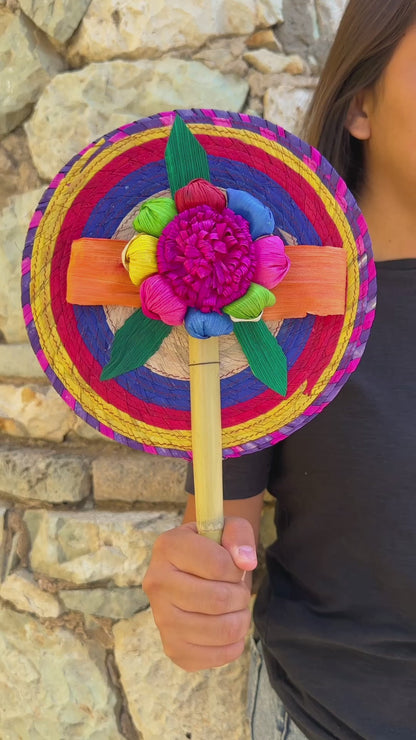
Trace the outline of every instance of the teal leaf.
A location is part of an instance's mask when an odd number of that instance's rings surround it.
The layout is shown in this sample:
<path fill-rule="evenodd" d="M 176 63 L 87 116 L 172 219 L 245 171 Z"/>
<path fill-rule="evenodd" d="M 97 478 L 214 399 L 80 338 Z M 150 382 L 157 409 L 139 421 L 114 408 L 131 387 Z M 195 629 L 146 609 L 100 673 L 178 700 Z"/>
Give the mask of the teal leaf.
<path fill-rule="evenodd" d="M 140 308 L 125 323 L 115 334 L 111 350 L 111 360 L 103 369 L 99 380 L 108 380 L 141 367 L 160 347 L 163 341 L 173 329 L 159 320 L 152 319 L 144 315 Z"/>
<path fill-rule="evenodd" d="M 171 193 L 173 198 L 176 191 L 185 186 L 192 180 L 200 178 L 210 181 L 210 175 L 207 154 L 180 116 L 177 115 L 174 122 L 169 138 L 165 153 L 165 160 Z"/>
<path fill-rule="evenodd" d="M 287 362 L 285 354 L 275 338 L 271 333 L 264 321 L 234 322 L 234 331 L 251 368 L 253 375 L 267 386 L 284 397 L 287 392 Z"/>

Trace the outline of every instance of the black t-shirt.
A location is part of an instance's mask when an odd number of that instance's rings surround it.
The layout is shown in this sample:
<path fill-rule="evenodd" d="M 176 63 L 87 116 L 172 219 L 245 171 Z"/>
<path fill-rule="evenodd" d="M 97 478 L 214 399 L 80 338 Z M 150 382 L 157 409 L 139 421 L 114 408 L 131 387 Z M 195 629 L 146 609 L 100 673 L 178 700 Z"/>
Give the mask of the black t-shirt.
<path fill-rule="evenodd" d="M 375 321 L 361 364 L 333 402 L 316 418 L 275 448 L 224 462 L 225 497 L 242 498 L 257 494 L 265 487 L 278 498 L 277 517 L 278 540 L 267 551 L 268 576 L 258 595 L 255 608 L 255 625 L 263 642 L 271 681 L 294 720 L 310 740 L 416 740 L 416 318 L 416 259 L 385 262 L 377 264 L 378 302 Z"/>

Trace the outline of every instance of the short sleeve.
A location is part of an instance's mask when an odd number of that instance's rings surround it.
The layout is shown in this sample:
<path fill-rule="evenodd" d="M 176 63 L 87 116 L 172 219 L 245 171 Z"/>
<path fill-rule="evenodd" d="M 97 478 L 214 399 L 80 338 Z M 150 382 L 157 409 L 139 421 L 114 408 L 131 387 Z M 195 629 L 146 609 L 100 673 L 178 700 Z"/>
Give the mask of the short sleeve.
<path fill-rule="evenodd" d="M 241 499 L 254 497 L 268 487 L 270 473 L 273 465 L 274 447 L 270 447 L 263 450 L 236 458 L 229 458 L 223 461 L 223 480 L 224 500 L 230 500 Z M 192 464 L 189 464 L 185 486 L 188 493 L 194 494 L 194 488 L 193 469 Z"/>

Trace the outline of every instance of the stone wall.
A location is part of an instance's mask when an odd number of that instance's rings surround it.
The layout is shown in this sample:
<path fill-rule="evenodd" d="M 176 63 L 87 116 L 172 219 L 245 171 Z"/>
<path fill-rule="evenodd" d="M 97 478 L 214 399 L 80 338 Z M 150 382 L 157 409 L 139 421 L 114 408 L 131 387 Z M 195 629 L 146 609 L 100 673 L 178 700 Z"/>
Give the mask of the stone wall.
<path fill-rule="evenodd" d="M 50 177 L 74 154 L 99 135 L 133 119 L 176 107 L 211 107 L 257 113 L 296 132 L 346 0 L 155 0 L 151 3 L 134 0 L 3 0 L 0 4 L 0 331 L 0 738 L 22 740 L 73 738 L 111 740 L 118 738 L 217 740 L 247 738 L 244 715 L 247 657 L 223 669 L 188 675 L 165 659 L 141 585 L 155 536 L 181 520 L 185 469 L 183 461 L 153 458 L 107 441 L 77 418 L 47 383 L 28 344 L 20 308 L 20 259 L 29 217 Z M 270 510 L 266 505 L 264 533 L 270 538 Z"/>

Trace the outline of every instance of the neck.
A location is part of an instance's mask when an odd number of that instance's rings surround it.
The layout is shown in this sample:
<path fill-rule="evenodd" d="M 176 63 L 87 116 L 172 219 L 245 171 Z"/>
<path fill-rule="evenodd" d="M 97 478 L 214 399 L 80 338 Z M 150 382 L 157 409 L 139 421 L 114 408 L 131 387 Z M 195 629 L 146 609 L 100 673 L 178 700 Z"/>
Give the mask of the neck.
<path fill-rule="evenodd" d="M 380 186 L 376 188 L 371 187 L 371 183 L 366 186 L 359 200 L 359 204 L 368 225 L 373 247 L 374 256 L 376 261 L 381 261 L 410 258 L 416 258 L 416 205 L 409 202 L 409 195 L 402 190 L 398 190 L 385 182 Z"/>

